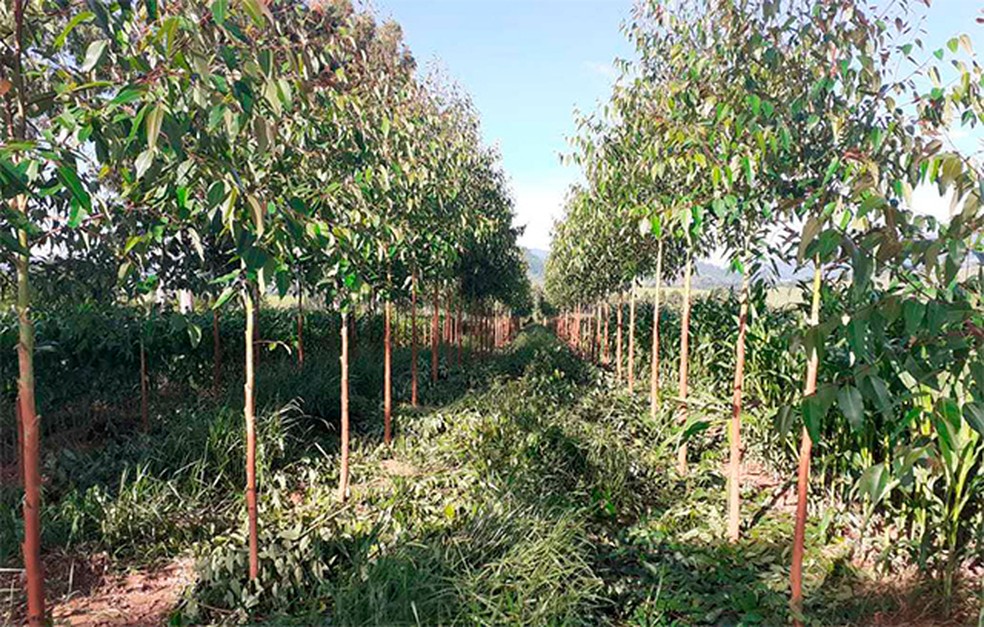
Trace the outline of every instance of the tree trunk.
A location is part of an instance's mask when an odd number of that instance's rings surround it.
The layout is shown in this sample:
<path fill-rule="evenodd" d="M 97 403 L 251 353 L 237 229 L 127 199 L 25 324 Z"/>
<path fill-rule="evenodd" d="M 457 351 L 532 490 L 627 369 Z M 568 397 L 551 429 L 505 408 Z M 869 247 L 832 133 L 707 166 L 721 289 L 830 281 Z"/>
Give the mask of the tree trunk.
<path fill-rule="evenodd" d="M 736 360 L 733 389 L 730 449 L 728 507 L 729 514 L 728 525 L 728 537 L 731 542 L 738 542 L 740 530 L 741 452 L 741 417 L 744 374 L 749 288 L 749 278 L 747 264 L 742 278 L 739 315 L 738 336 L 736 342 Z"/>
<path fill-rule="evenodd" d="M 17 229 L 17 240 L 23 252 L 15 254 L 13 259 L 17 284 L 16 308 L 18 320 L 18 382 L 17 403 L 22 429 L 22 460 L 24 492 L 23 506 L 24 540 L 22 547 L 26 579 L 27 605 L 27 621 L 31 627 L 39 627 L 45 623 L 44 576 L 40 553 L 41 545 L 41 521 L 40 420 L 36 408 L 34 365 L 35 331 L 30 315 L 30 287 L 29 283 L 30 245 L 27 229 Z M 17 140 L 27 139 L 27 108 L 22 62 L 25 45 L 24 28 L 24 0 L 12 0 L 14 48 L 10 78 L 17 119 L 10 119 L 10 138 Z M 13 212 L 23 214 L 26 222 L 28 213 L 27 196 L 21 194 L 12 199 Z"/>
<path fill-rule="evenodd" d="M 243 297 L 245 316 L 245 364 L 244 409 L 246 432 L 246 498 L 248 517 L 249 576 L 252 581 L 258 577 L 259 568 L 258 555 L 257 516 L 256 464 L 256 432 L 254 387 L 255 383 L 255 357 L 254 344 L 256 337 L 256 314 L 253 301 L 255 293 L 248 286 L 243 289 Z"/>
<path fill-rule="evenodd" d="M 790 578 L 791 582 L 791 605 L 794 616 L 794 622 L 798 627 L 803 624 L 799 617 L 803 610 L 802 572 L 805 547 L 805 534 L 812 442 L 805 424 L 802 431 L 797 481 L 797 502 Z M 815 265 L 812 295 L 810 327 L 815 328 L 819 323 L 820 296 L 822 279 L 820 260 L 817 256 L 814 261 Z M 808 356 L 806 379 L 804 389 L 804 397 L 812 396 L 816 391 L 819 360 L 817 347 L 813 346 Z"/>
<path fill-rule="evenodd" d="M 40 553 L 41 541 L 41 523 L 40 418 L 36 413 L 34 364 L 35 331 L 30 315 L 29 254 L 15 254 L 14 261 L 17 276 L 18 354 L 18 385 L 17 402 L 22 431 L 22 460 L 24 491 L 23 509 L 24 529 L 23 555 L 26 574 L 27 602 L 27 620 L 32 627 L 42 625 L 45 619 L 44 596 L 44 576 Z M 19 195 L 14 201 L 15 210 L 27 215 L 27 198 Z M 25 250 L 29 250 L 28 233 L 21 228 L 18 232 L 19 245 Z M 20 42 L 20 31 L 22 4 L 18 1 L 15 5 L 17 15 L 18 42 Z"/>
<path fill-rule="evenodd" d="M 431 331 L 431 377 L 432 383 L 436 383 L 438 379 L 438 366 L 440 307 L 439 292 L 439 285 L 435 282 L 433 293 L 433 309 Z"/>
<path fill-rule="evenodd" d="M 140 407 L 141 415 L 141 428 L 144 433 L 149 432 L 149 415 L 148 380 L 145 343 L 142 333 L 139 344 L 141 403 Z"/>
<path fill-rule="evenodd" d="M 219 313 L 217 309 L 213 309 L 213 322 L 212 326 L 213 342 L 213 388 L 217 393 L 220 388 L 221 380 L 221 359 L 222 355 L 221 348 L 221 340 L 219 320 Z"/>
<path fill-rule="evenodd" d="M 416 274 L 414 273 L 411 278 L 411 403 L 414 408 L 419 407 L 418 394 L 418 360 L 417 307 L 417 285 Z"/>
<path fill-rule="evenodd" d="M 603 306 L 603 313 L 602 311 L 604 325 L 603 330 L 602 353 L 602 363 L 607 366 L 610 362 L 609 333 L 610 306 L 606 301 Z"/>
<path fill-rule="evenodd" d="M 658 414 L 659 398 L 659 329 L 660 315 L 663 250 L 663 240 L 660 239 L 658 245 L 655 289 L 653 305 L 651 344 L 650 387 L 650 411 L 651 419 L 655 420 Z"/>
<path fill-rule="evenodd" d="M 627 388 L 630 395 L 634 390 L 634 372 L 635 360 L 634 356 L 636 317 L 635 283 L 634 278 L 630 290 L 630 312 L 628 345 L 627 384 Z"/>
<path fill-rule="evenodd" d="M 589 361 L 594 361 L 594 339 L 595 335 L 594 322 L 595 315 L 589 306 L 587 314 L 587 334 L 586 338 L 588 343 L 587 354 Z"/>
<path fill-rule="evenodd" d="M 387 298 L 384 311 L 384 399 L 384 443 L 388 445 L 391 441 L 392 385 L 391 323 L 392 309 L 391 301 Z"/>
<path fill-rule="evenodd" d="M 348 328 L 347 324 L 348 318 L 348 312 L 343 309 L 342 314 L 340 362 L 341 366 L 340 385 L 341 409 L 340 448 L 340 473 L 337 497 L 340 502 L 344 502 L 347 498 L 349 470 L 349 353 Z"/>
<path fill-rule="evenodd" d="M 622 311 L 623 297 L 621 291 L 618 298 L 616 321 L 617 325 L 616 340 L 616 379 L 619 383 L 622 378 L 622 346 L 623 328 Z"/>
<path fill-rule="evenodd" d="M 599 304 L 595 304 L 595 325 L 596 329 L 595 338 L 595 359 L 596 363 L 601 363 L 602 341 L 602 306 Z"/>
<path fill-rule="evenodd" d="M 304 323 L 303 300 L 303 290 L 298 280 L 297 291 L 298 295 L 297 310 L 297 362 L 298 368 L 303 369 L 304 363 L 304 350 L 303 333 Z"/>
<path fill-rule="evenodd" d="M 18 396 L 15 400 L 14 406 L 17 432 L 17 439 L 16 460 L 18 468 L 18 483 L 23 489 L 24 483 L 24 424 L 21 413 L 21 402 Z"/>
<path fill-rule="evenodd" d="M 692 256 L 688 250 L 685 267 L 683 300 L 681 316 L 679 379 L 680 416 L 679 421 L 682 426 L 686 424 L 688 417 L 688 403 L 689 343 L 690 311 L 691 305 L 690 300 L 692 265 Z M 687 471 L 687 453 L 688 447 L 686 442 L 682 442 L 678 449 L 678 460 L 677 469 L 680 475 L 685 475 Z"/>
<path fill-rule="evenodd" d="M 456 322 L 455 329 L 455 336 L 457 353 L 456 358 L 457 367 L 461 367 L 462 363 L 462 299 L 460 296 L 457 300 Z"/>

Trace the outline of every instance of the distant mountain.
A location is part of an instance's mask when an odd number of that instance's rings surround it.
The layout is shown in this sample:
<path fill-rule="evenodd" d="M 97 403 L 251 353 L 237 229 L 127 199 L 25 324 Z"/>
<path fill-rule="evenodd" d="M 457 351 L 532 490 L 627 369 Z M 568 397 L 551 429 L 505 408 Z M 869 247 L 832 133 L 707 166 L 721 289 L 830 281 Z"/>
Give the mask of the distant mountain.
<path fill-rule="evenodd" d="M 740 285 L 740 276 L 731 272 L 729 268 L 705 261 L 698 261 L 692 283 L 695 289 L 710 289 Z M 812 275 L 810 267 L 796 268 L 795 264 L 777 261 L 775 271 L 770 265 L 766 270 L 770 275 L 777 274 L 776 284 L 794 284 L 800 281 L 809 280 Z M 525 257 L 528 267 L 528 275 L 533 283 L 542 284 L 544 279 L 545 262 L 549 254 L 548 250 L 524 248 Z M 970 251 L 974 254 L 968 256 L 968 271 L 976 272 L 977 265 L 984 265 L 984 253 Z M 672 285 L 682 285 L 682 277 L 675 279 Z M 644 280 L 644 284 L 650 283 Z"/>
<path fill-rule="evenodd" d="M 549 251 L 537 249 L 524 248 L 525 259 L 527 263 L 529 277 L 532 282 L 538 284 L 542 284 L 544 280 L 545 264 Z"/>

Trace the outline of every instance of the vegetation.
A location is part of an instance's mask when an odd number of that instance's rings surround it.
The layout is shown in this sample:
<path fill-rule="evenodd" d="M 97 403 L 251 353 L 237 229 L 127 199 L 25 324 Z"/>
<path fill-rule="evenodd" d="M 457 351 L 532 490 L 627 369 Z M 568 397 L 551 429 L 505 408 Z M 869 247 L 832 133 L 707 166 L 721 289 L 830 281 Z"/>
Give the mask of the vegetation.
<path fill-rule="evenodd" d="M 10 577 L 4 621 L 46 625 L 55 599 L 103 554 L 112 572 L 153 570 L 192 556 L 195 574 L 168 618 L 171 624 L 854 624 L 925 616 L 961 624 L 981 616 L 978 582 L 984 558 L 984 270 L 966 271 L 969 255 L 984 252 L 983 173 L 978 162 L 945 142 L 949 129 L 976 126 L 984 112 L 984 77 L 967 36 L 957 37 L 925 63 L 906 3 L 645 0 L 625 27 L 637 50 L 601 111 L 581 118 L 571 160 L 585 171 L 555 232 L 542 289 L 531 287 L 500 156 L 481 142 L 478 116 L 467 96 L 439 74 L 421 74 L 396 25 L 346 1 L 66 2 L 12 0 L 0 9 L 4 45 L 0 81 L 5 123 L 0 132 L 0 355 L 0 409 L 0 568 Z M 698 260 L 721 249 L 742 280 L 731 293 L 697 294 L 692 285 Z M 779 263 L 811 272 L 796 302 L 773 307 L 767 297 Z M 955 210 L 947 222 L 922 215 L 910 194 L 920 184 L 954 194 Z"/>
<path fill-rule="evenodd" d="M 728 538 L 737 543 L 741 536 L 742 425 L 748 385 L 761 387 L 748 367 L 750 299 L 754 283 L 769 283 L 769 262 L 795 263 L 814 269 L 796 334 L 775 363 L 799 359 L 807 374 L 801 395 L 775 399 L 775 422 L 781 436 L 801 429 L 797 472 L 798 502 L 791 554 L 790 589 L 794 621 L 804 622 L 803 569 L 809 506 L 815 455 L 823 467 L 835 466 L 836 506 L 864 512 L 864 531 L 874 515 L 901 543 L 922 547 L 914 558 L 923 573 L 939 580 L 944 599 L 953 598 L 955 582 L 979 549 L 982 447 L 981 394 L 981 272 L 960 273 L 968 253 L 982 247 L 982 172 L 977 162 L 944 143 L 948 128 L 977 125 L 981 111 L 981 72 L 967 35 L 956 37 L 934 57 L 951 62 L 957 77 L 944 84 L 938 66 L 913 60 L 921 45 L 905 2 L 887 9 L 865 3 L 667 2 L 642 2 L 626 31 L 636 45 L 637 59 L 625 62 L 608 106 L 583 122 L 573 159 L 584 167 L 588 185 L 571 190 L 567 214 L 556 231 L 545 279 L 549 297 L 564 309 L 559 329 L 575 347 L 587 343 L 586 356 L 596 353 L 590 325 L 584 338 L 582 308 L 618 298 L 645 276 L 656 281 L 654 320 L 659 321 L 659 283 L 683 270 L 678 383 L 671 393 L 682 429 L 677 474 L 685 476 L 690 460 L 688 444 L 709 422 L 693 414 L 690 365 L 692 342 L 691 280 L 693 261 L 713 241 L 726 251 L 742 280 L 735 306 L 718 329 L 736 322 L 733 350 L 731 387 Z M 921 184 L 952 192 L 960 204 L 946 224 L 924 215 L 912 205 L 911 190 Z M 650 397 L 654 417 L 661 399 L 658 334 L 653 332 Z M 636 366 L 630 330 L 627 367 L 630 388 Z M 618 332 L 617 371 L 621 373 L 621 336 Z M 934 519 L 941 534 L 922 523 Z"/>

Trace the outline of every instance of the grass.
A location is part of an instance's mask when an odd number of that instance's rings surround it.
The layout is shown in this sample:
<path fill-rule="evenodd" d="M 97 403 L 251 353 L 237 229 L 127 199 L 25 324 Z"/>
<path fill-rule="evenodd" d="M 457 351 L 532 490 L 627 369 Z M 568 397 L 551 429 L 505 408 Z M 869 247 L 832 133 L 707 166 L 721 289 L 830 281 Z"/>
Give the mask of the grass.
<path fill-rule="evenodd" d="M 47 551 L 109 552 L 118 569 L 189 553 L 196 557 L 197 582 L 176 611 L 173 624 L 225 623 L 377 625 L 692 625 L 785 624 L 791 517 L 787 508 L 768 506 L 769 490 L 746 489 L 745 517 L 762 512 L 739 545 L 725 542 L 721 436 L 712 429 L 691 445 L 693 472 L 681 479 L 672 470 L 678 430 L 669 409 L 651 421 L 644 395 L 631 397 L 604 372 L 577 359 L 542 327 L 523 332 L 508 350 L 464 369 L 442 364 L 442 382 L 432 387 L 422 376 L 422 409 L 399 408 L 394 446 L 381 445 L 379 353 L 363 342 L 353 372 L 355 418 L 351 499 L 344 505 L 335 501 L 337 378 L 332 351 L 312 348 L 302 373 L 286 358 L 261 361 L 260 398 L 267 401 L 260 414 L 260 579 L 247 582 L 239 393 L 233 381 L 224 395 L 177 396 L 158 408 L 158 425 L 153 435 L 120 437 L 83 452 L 64 450 L 47 461 L 45 541 Z M 808 534 L 807 617 L 813 625 L 871 624 L 875 615 L 907 617 L 909 590 L 897 588 L 898 578 L 882 578 L 853 555 L 851 512 L 813 518 Z M 11 560 L 17 531 L 13 495 L 5 491 L 0 539 Z M 396 372 L 408 371 L 407 355 L 399 351 Z M 406 398 L 406 378 L 397 380 L 398 398 Z M 767 420 L 752 416 L 750 429 Z"/>

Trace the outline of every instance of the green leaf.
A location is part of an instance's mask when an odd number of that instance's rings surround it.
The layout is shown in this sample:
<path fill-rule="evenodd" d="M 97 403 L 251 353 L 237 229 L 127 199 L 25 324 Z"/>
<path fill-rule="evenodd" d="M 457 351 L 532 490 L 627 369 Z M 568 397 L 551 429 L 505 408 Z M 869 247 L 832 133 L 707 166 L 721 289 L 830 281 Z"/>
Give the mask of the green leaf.
<path fill-rule="evenodd" d="M 230 285 L 225 288 L 220 294 L 214 303 L 211 309 L 218 309 L 222 307 L 235 293 L 236 289 L 234 285 Z"/>
<path fill-rule="evenodd" d="M 96 40 L 89 44 L 86 51 L 84 61 L 80 69 L 83 72 L 87 72 L 93 69 L 98 64 L 102 57 L 108 44 L 108 40 Z"/>
<path fill-rule="evenodd" d="M 29 255 L 29 250 L 20 245 L 19 241 L 4 231 L 0 231 L 0 247 L 1 247 L 22 255 Z"/>
<path fill-rule="evenodd" d="M 885 381 L 876 375 L 868 375 L 863 380 L 863 384 L 867 384 L 868 390 L 884 416 L 890 420 L 892 416 L 893 406 L 891 398 Z"/>
<path fill-rule="evenodd" d="M 135 161 L 136 177 L 138 179 L 142 178 L 143 176 L 153 163 L 154 159 L 154 150 L 148 149 L 140 153 Z"/>
<path fill-rule="evenodd" d="M 159 104 L 152 107 L 145 117 L 148 151 L 152 152 L 156 150 L 157 141 L 160 131 L 164 113 L 163 106 Z"/>
<path fill-rule="evenodd" d="M 919 301 L 915 299 L 907 299 L 903 304 L 903 316 L 906 335 L 914 336 L 919 334 L 919 330 L 923 320 L 925 311 L 925 306 Z"/>
<path fill-rule="evenodd" d="M 187 326 L 187 330 L 192 347 L 195 348 L 200 344 L 202 336 L 202 332 L 201 328 L 197 325 L 189 322 Z"/>
<path fill-rule="evenodd" d="M 225 21 L 227 16 L 228 0 L 215 0 L 211 6 L 211 11 L 215 22 L 221 26 Z"/>
<path fill-rule="evenodd" d="M 802 262 L 805 257 L 806 252 L 809 246 L 820 231 L 822 224 L 821 220 L 816 215 L 811 215 L 805 222 L 800 241 L 797 254 L 798 261 Z"/>
<path fill-rule="evenodd" d="M 838 390 L 837 400 L 839 408 L 853 429 L 857 432 L 863 428 L 864 416 L 863 398 L 861 392 L 855 387 L 851 385 L 845 385 Z"/>
<path fill-rule="evenodd" d="M 64 45 L 71 32 L 81 23 L 90 21 L 94 18 L 94 14 L 90 11 L 81 11 L 74 16 L 68 23 L 62 31 L 56 38 L 53 43 L 53 45 L 56 50 L 60 50 Z"/>
<path fill-rule="evenodd" d="M 64 187 L 68 190 L 72 197 L 85 212 L 92 211 L 91 198 L 88 192 L 82 184 L 74 168 L 64 165 L 57 169 L 57 177 Z"/>
<path fill-rule="evenodd" d="M 811 439 L 816 443 L 820 440 L 821 430 L 822 424 L 830 405 L 826 404 L 818 393 L 803 398 L 801 409 L 803 420 Z"/>
<path fill-rule="evenodd" d="M 891 482 L 891 472 L 888 471 L 884 463 L 880 463 L 869 467 L 864 471 L 858 483 L 858 487 L 861 493 L 867 496 L 869 500 L 869 507 L 874 508 L 889 492 L 889 486 Z"/>
<path fill-rule="evenodd" d="M 963 414 L 971 428 L 982 436 L 984 436 L 984 403 L 973 401 L 966 403 L 963 407 Z"/>

